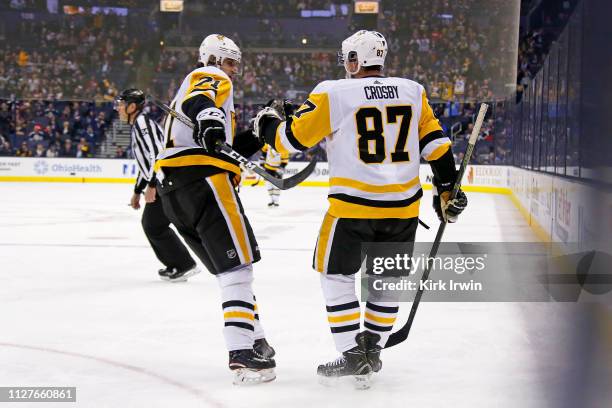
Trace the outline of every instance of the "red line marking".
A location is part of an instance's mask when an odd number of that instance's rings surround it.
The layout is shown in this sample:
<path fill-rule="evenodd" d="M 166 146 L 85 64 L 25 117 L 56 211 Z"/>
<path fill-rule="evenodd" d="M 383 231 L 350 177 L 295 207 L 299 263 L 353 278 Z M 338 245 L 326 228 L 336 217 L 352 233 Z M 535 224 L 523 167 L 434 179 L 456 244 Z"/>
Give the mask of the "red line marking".
<path fill-rule="evenodd" d="M 80 358 L 90 360 L 117 367 L 154 378 L 162 382 L 176 387 L 204 401 L 211 406 L 219 408 L 224 408 L 225 406 L 204 393 L 200 390 L 195 388 L 141 367 L 111 360 L 106 358 L 93 356 L 79 353 L 54 349 L 50 348 L 24 345 L 0 342 L 0 346 L 10 347 L 38 351 L 51 353 Z"/>

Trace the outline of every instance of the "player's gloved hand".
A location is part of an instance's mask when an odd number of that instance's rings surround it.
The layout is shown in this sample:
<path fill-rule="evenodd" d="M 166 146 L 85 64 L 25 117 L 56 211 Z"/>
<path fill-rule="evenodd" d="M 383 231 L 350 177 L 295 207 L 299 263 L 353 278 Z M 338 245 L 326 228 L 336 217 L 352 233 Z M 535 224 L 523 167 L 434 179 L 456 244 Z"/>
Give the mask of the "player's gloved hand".
<path fill-rule="evenodd" d="M 433 193 L 433 206 L 440 221 L 443 222 L 452 223 L 456 222 L 458 217 L 463 211 L 467 205 L 468 202 L 467 197 L 463 191 L 459 189 L 455 198 L 451 200 L 450 198 L 452 186 L 449 182 L 444 184 L 438 183 L 434 180 Z"/>
<path fill-rule="evenodd" d="M 270 107 L 276 110 L 282 116 L 282 120 L 286 120 L 289 117 L 293 115 L 295 110 L 295 106 L 291 102 L 290 100 L 286 99 L 271 99 L 266 103 L 265 107 Z"/>
<path fill-rule="evenodd" d="M 253 134 L 259 141 L 263 146 L 266 142 L 265 137 L 264 137 L 266 126 L 270 126 L 271 124 L 279 121 L 283 121 L 282 114 L 276 109 L 272 107 L 268 106 L 258 112 L 254 119 L 253 126 Z"/>
<path fill-rule="evenodd" d="M 207 108 L 198 113 L 193 131 L 193 136 L 195 143 L 204 148 L 210 153 L 217 153 L 217 143 L 221 143 L 225 142 L 225 115 L 219 108 Z"/>
<path fill-rule="evenodd" d="M 286 119 L 293 115 L 296 109 L 296 105 L 292 104 L 290 100 L 284 99 L 283 102 L 283 111 Z"/>

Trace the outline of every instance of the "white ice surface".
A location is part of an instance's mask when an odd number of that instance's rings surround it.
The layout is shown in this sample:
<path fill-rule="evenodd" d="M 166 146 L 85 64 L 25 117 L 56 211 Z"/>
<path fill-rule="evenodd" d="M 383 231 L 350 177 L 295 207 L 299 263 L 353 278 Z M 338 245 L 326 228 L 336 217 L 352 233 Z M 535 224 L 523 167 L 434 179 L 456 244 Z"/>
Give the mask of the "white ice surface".
<path fill-rule="evenodd" d="M 318 274 L 310 269 L 313 247 L 326 206 L 325 188 L 299 188 L 281 193 L 281 208 L 268 210 L 266 189 L 245 187 L 240 194 L 261 248 L 262 261 L 255 265 L 255 290 L 266 335 L 277 351 L 277 381 L 257 387 L 233 387 L 221 332 L 222 320 L 217 282 L 206 272 L 181 285 L 159 281 L 156 270 L 160 267 L 140 228 L 140 214 L 127 206 L 131 193 L 129 185 L 80 184 L 0 183 L 0 386 L 77 386 L 77 406 L 108 407 L 443 407 L 542 407 L 541 367 L 536 364 L 523 308 L 515 303 L 422 303 L 408 342 L 384 352 L 384 368 L 369 391 L 321 387 L 315 377 L 316 365 L 336 357 L 320 291 Z M 470 193 L 470 204 L 457 225 L 447 227 L 446 241 L 532 241 L 536 239 L 507 196 Z M 419 228 L 418 240 L 432 240 L 437 226 L 427 191 L 421 205 L 423 219 L 435 227 L 429 231 Z M 408 306 L 398 320 L 404 322 Z"/>

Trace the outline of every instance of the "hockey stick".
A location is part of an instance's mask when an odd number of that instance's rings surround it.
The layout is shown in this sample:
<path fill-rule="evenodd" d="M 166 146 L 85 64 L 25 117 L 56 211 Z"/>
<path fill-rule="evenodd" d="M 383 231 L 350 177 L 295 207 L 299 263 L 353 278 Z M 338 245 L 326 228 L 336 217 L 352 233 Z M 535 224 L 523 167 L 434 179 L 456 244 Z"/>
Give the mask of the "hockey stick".
<path fill-rule="evenodd" d="M 241 165 L 257 174 L 268 181 L 276 187 L 282 190 L 293 188 L 306 179 L 313 171 L 318 161 L 314 157 L 304 169 L 293 176 L 284 179 L 272 176 L 267 172 L 256 164 L 244 157 L 234 150 L 228 143 L 217 142 L 216 149 L 240 163 Z M 181 114 L 157 99 L 151 97 L 152 102 L 166 113 L 192 129 L 194 128 L 194 123 L 187 117 Z"/>
<path fill-rule="evenodd" d="M 455 198 L 461 186 L 461 182 L 466 169 L 474 149 L 488 106 L 484 102 L 480 107 L 478 115 L 475 124 L 468 142 L 468 146 L 459 170 L 456 181 L 451 192 L 449 201 Z M 397 331 L 391 334 L 384 348 L 392 347 L 406 340 L 410 331 L 419 305 L 424 291 L 423 287 L 420 284 L 412 304 L 409 316 L 406 324 Z M 426 282 L 433 266 L 433 259 L 437 254 L 447 223 L 448 222 L 444 221 L 440 223 L 429 257 L 427 265 L 421 278 L 421 282 Z"/>

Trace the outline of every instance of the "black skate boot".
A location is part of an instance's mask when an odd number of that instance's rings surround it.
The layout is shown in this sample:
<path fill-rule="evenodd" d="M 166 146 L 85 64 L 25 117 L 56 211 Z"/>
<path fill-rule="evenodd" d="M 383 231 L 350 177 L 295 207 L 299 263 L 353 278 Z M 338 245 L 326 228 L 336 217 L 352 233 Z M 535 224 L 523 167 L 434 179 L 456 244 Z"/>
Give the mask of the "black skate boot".
<path fill-rule="evenodd" d="M 173 268 L 170 268 L 166 267 L 166 268 L 158 270 L 158 274 L 160 278 L 161 279 L 167 281 L 169 280 L 168 275 L 168 274 L 172 272 Z"/>
<path fill-rule="evenodd" d="M 377 344 L 380 339 L 380 335 L 369 331 L 365 331 L 360 333 L 356 336 L 356 340 L 359 346 L 365 350 L 367 360 L 371 367 L 374 373 L 379 372 L 382 367 L 382 362 L 380 359 L 380 355 L 382 347 Z"/>
<path fill-rule="evenodd" d="M 185 282 L 190 277 L 200 273 L 200 269 L 197 265 L 193 265 L 191 268 L 184 270 L 179 270 L 176 268 L 167 268 L 159 271 L 159 276 L 160 274 L 161 279 L 172 282 Z"/>
<path fill-rule="evenodd" d="M 253 350 L 265 358 L 270 359 L 274 357 L 275 355 L 275 350 L 269 344 L 265 338 L 261 338 L 254 341 Z"/>
<path fill-rule="evenodd" d="M 235 376 L 233 383 L 236 385 L 251 385 L 266 382 L 270 382 L 276 378 L 274 370 L 276 365 L 274 360 L 270 358 L 265 358 L 261 355 L 252 349 L 245 349 L 241 350 L 229 351 L 229 368 L 233 371 Z"/>
<path fill-rule="evenodd" d="M 364 351 L 359 345 L 351 349 L 342 353 L 342 355 L 335 360 L 318 366 L 317 373 L 322 384 L 327 385 L 332 385 L 336 382 L 333 380 L 343 377 L 352 377 L 354 384 L 357 389 L 366 389 L 370 387 L 369 382 L 372 370 Z"/>

